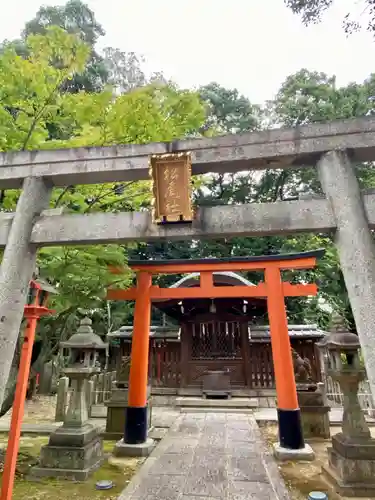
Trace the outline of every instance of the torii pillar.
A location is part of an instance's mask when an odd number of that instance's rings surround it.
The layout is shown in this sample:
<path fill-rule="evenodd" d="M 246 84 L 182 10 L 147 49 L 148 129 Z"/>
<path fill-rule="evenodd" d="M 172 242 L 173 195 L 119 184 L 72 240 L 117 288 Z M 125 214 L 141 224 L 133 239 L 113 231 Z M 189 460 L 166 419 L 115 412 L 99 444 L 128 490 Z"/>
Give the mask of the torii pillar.
<path fill-rule="evenodd" d="M 147 272 L 139 272 L 137 275 L 137 285 L 135 291 L 135 305 L 130 367 L 128 395 L 128 402 L 125 415 L 125 421 L 124 438 L 116 444 L 114 454 L 121 456 L 145 456 L 149 454 L 154 444 L 152 439 L 148 438 L 147 433 L 148 428 L 147 405 L 148 370 L 149 358 L 149 337 L 151 314 L 151 297 L 152 275 Z"/>

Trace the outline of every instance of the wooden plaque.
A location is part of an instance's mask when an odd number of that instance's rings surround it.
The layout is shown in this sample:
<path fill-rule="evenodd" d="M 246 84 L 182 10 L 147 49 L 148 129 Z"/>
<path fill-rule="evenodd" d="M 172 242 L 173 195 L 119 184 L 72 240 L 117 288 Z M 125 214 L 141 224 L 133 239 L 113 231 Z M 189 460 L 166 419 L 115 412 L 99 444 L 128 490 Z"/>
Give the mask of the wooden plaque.
<path fill-rule="evenodd" d="M 150 159 L 150 172 L 152 180 L 153 198 L 153 223 L 160 223 L 192 222 L 193 217 L 191 198 L 191 158 L 189 153 L 182 153 L 178 154 L 153 155 Z"/>

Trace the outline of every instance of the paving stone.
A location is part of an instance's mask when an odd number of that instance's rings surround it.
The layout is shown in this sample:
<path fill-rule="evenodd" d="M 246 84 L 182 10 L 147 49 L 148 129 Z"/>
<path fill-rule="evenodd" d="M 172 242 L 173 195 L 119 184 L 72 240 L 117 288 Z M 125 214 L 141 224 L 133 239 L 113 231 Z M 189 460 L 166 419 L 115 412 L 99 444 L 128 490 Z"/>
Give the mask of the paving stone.
<path fill-rule="evenodd" d="M 186 435 L 188 436 L 201 434 L 202 430 L 202 426 L 198 425 L 195 421 L 195 423 L 191 422 L 183 422 L 185 421 L 181 422 L 177 429 L 173 429 L 170 434 L 172 435 L 174 434 L 178 434 L 182 436 Z"/>
<path fill-rule="evenodd" d="M 228 421 L 227 424 L 227 429 L 230 429 L 235 428 L 241 430 L 246 430 L 250 431 L 252 430 L 252 426 L 250 425 L 249 421 L 245 420 L 241 420 L 236 422 L 232 421 Z"/>
<path fill-rule="evenodd" d="M 218 419 L 216 415 L 199 414 L 199 418 L 195 418 L 196 414 L 192 413 L 188 415 L 181 413 L 167 434 L 154 450 L 119 499 L 126 500 L 203 500 L 290 500 L 289 494 L 280 476 L 277 465 L 264 444 L 254 417 L 250 415 L 236 420 L 237 415 L 220 414 Z"/>
<path fill-rule="evenodd" d="M 216 457 L 225 455 L 226 457 L 228 454 L 228 450 L 225 446 L 225 444 L 221 443 L 215 445 L 207 443 L 200 442 L 198 446 L 196 447 L 195 452 L 195 459 L 196 461 L 204 457 Z"/>
<path fill-rule="evenodd" d="M 228 470 L 229 480 L 242 481 L 257 481 L 267 483 L 269 482 L 268 476 L 263 462 L 260 458 L 259 453 L 252 453 L 254 454 L 244 458 L 233 457 L 233 456 L 229 458 L 229 465 Z"/>
<path fill-rule="evenodd" d="M 239 429 L 234 429 L 232 428 L 227 430 L 227 437 L 228 441 L 232 441 L 237 442 L 235 441 L 244 442 L 250 442 L 255 440 L 255 437 L 253 433 L 249 428 L 249 430 Z"/>
<path fill-rule="evenodd" d="M 218 497 L 213 497 L 203 496 L 205 497 L 200 496 L 182 495 L 181 499 L 179 500 L 218 500 Z"/>
<path fill-rule="evenodd" d="M 209 446 L 213 448 L 222 445 L 226 442 L 226 435 L 225 433 L 221 433 L 209 435 L 205 435 L 205 433 L 203 432 L 200 440 L 200 444 L 203 446 Z"/>
<path fill-rule="evenodd" d="M 207 414 L 203 413 L 187 413 L 183 414 L 180 414 L 183 421 L 188 421 L 201 422 L 206 420 Z"/>
<path fill-rule="evenodd" d="M 152 425 L 155 427 L 159 427 L 170 428 L 177 419 L 179 417 L 180 413 L 175 410 L 156 407 L 154 407 L 152 411 Z"/>
<path fill-rule="evenodd" d="M 171 438 L 169 436 L 164 439 L 160 443 L 157 448 L 164 453 L 169 454 L 180 454 L 192 452 L 199 444 L 200 440 L 194 437 L 186 438 L 182 439 L 177 437 Z"/>
<path fill-rule="evenodd" d="M 173 499 L 181 495 L 186 479 L 184 476 L 160 475 L 146 475 L 132 491 L 125 490 L 125 493 L 130 493 L 132 498 L 136 498 L 139 500 L 147 499 L 150 495 L 154 498 Z M 124 500 L 120 495 L 119 500 Z M 164 497 L 160 497 L 162 493 Z"/>
<path fill-rule="evenodd" d="M 168 431 L 168 429 L 166 428 L 153 428 L 149 431 L 148 436 L 148 437 L 155 440 L 159 440 L 163 439 L 166 435 Z"/>
<path fill-rule="evenodd" d="M 235 456 L 238 458 L 243 458 L 252 457 L 256 453 L 260 453 L 259 442 L 253 441 L 245 442 L 229 441 L 225 446 L 226 451 L 229 456 Z"/>
<path fill-rule="evenodd" d="M 203 465 L 199 470 L 198 468 L 192 469 L 187 477 L 187 481 L 183 492 L 184 494 L 200 496 L 211 496 L 221 498 L 225 498 L 228 484 L 228 476 L 225 467 L 218 465 L 216 469 L 210 468 L 205 468 Z"/>
<path fill-rule="evenodd" d="M 166 475 L 186 475 L 186 471 L 191 467 L 193 460 L 193 453 L 185 453 L 183 454 L 163 454 L 152 467 L 148 471 L 149 474 Z"/>
<path fill-rule="evenodd" d="M 232 500 L 275 500 L 277 497 L 274 490 L 270 484 L 254 481 L 255 482 L 245 481 L 233 481 L 228 483 L 228 497 Z"/>

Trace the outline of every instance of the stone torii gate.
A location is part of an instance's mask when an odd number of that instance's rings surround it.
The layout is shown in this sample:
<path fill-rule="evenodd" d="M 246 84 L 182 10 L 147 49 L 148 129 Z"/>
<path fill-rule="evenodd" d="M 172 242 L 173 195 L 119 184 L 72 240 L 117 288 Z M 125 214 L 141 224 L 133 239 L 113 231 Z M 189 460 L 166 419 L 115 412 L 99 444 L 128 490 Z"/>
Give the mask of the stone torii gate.
<path fill-rule="evenodd" d="M 359 335 L 372 392 L 375 396 L 375 337 L 373 333 L 375 322 L 375 252 L 371 231 L 375 226 L 375 194 L 361 193 L 352 164 L 375 160 L 375 119 L 370 117 L 322 124 L 315 124 L 293 129 L 283 129 L 228 136 L 143 145 L 129 145 L 98 148 L 82 148 L 52 151 L 28 151 L 0 154 L 0 189 L 23 188 L 15 214 L 0 214 L 0 247 L 5 248 L 0 271 L 0 404 L 2 401 L 21 322 L 27 289 L 34 267 L 38 248 L 47 246 L 139 241 L 228 237 L 235 236 L 255 236 L 304 232 L 334 232 L 342 269 Z M 192 174 L 234 172 L 257 169 L 317 167 L 325 198 L 309 199 L 285 202 L 199 208 L 191 225 L 160 226 L 153 224 L 151 214 L 144 212 L 136 213 L 69 215 L 47 208 L 53 186 L 115 182 L 147 179 L 149 175 L 149 156 L 154 155 L 191 152 Z"/>

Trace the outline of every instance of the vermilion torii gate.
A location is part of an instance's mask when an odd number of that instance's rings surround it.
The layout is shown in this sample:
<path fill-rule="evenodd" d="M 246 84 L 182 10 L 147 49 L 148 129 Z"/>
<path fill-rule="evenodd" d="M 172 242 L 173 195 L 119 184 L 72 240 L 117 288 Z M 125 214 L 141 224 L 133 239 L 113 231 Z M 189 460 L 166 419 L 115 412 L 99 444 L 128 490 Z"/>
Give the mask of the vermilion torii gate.
<path fill-rule="evenodd" d="M 285 297 L 309 296 L 316 295 L 318 287 L 314 284 L 293 284 L 282 281 L 281 271 L 288 269 L 304 269 L 313 268 L 316 264 L 316 260 L 324 254 L 324 249 L 305 253 L 221 259 L 171 260 L 129 261 L 129 267 L 137 273 L 137 286 L 127 290 L 109 289 L 107 295 L 108 300 L 135 300 L 134 322 L 131 353 L 128 400 L 125 419 L 124 443 L 132 445 L 147 442 L 147 396 L 150 322 L 152 301 L 171 299 L 206 298 L 211 299 L 229 297 L 243 298 L 258 297 L 267 298 L 277 396 L 279 431 L 279 441 L 282 448 L 299 450 L 305 447 L 304 442 L 295 381 L 285 305 Z M 214 286 L 213 273 L 223 271 L 251 271 L 264 271 L 264 281 L 254 286 Z M 200 272 L 200 283 L 198 287 L 186 288 L 161 288 L 152 284 L 152 276 L 156 274 L 183 274 L 192 272 Z"/>

